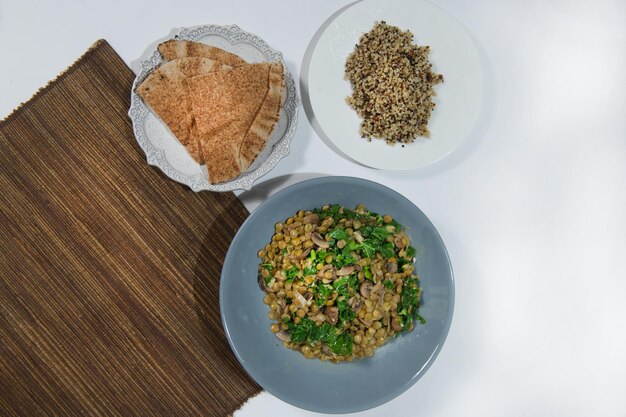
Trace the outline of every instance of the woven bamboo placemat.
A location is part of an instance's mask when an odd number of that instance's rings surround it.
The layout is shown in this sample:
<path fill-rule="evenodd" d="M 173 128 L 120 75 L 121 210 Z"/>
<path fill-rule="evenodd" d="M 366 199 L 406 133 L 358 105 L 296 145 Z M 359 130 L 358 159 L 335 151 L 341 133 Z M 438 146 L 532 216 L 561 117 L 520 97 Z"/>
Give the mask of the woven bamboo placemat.
<path fill-rule="evenodd" d="M 260 390 L 238 364 L 224 336 L 219 315 L 218 290 L 222 263 L 230 241 L 248 213 L 233 193 L 196 193 L 172 181 L 147 163 L 133 136 L 127 113 L 134 74 L 105 41 L 99 41 L 80 59 L 0 124 L 0 416 L 150 415 L 226 416 Z"/>

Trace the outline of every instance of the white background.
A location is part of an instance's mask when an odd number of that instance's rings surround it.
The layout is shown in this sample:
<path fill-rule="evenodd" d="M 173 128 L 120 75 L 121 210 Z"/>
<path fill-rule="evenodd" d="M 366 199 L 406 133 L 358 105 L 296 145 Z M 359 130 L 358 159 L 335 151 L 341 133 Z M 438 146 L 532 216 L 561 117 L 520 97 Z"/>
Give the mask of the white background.
<path fill-rule="evenodd" d="M 487 96 L 478 128 L 453 154 L 433 166 L 406 172 L 375 171 L 355 164 L 334 153 L 316 134 L 302 110 L 291 154 L 266 176 L 256 190 L 241 197 L 251 210 L 267 195 L 288 184 L 322 174 L 351 175 L 370 179 L 394 188 L 416 203 L 431 219 L 447 244 L 455 272 L 457 297 L 454 320 L 446 344 L 432 367 L 410 390 L 389 403 L 358 416 L 626 416 L 626 3 L 622 1 L 435 1 L 459 19 L 476 39 L 483 60 Z M 98 38 L 105 38 L 128 64 L 138 57 L 150 42 L 167 34 L 171 28 L 209 23 L 240 25 L 282 52 L 291 71 L 298 77 L 308 43 L 325 20 L 348 1 L 311 0 L 187 1 L 34 1 L 0 0 L 0 118 L 4 116 L 76 59 Z M 251 400 L 236 417 L 317 415 L 287 405 L 265 393 Z"/>

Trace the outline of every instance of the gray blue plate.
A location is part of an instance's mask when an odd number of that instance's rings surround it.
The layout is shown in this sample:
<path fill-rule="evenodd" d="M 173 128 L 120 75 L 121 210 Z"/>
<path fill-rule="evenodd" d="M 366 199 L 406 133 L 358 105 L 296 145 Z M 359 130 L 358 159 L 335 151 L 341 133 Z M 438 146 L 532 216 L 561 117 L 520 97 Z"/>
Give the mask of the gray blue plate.
<path fill-rule="evenodd" d="M 323 413 L 348 413 L 368 409 L 389 401 L 411 387 L 430 367 L 445 341 L 452 318 L 454 302 L 454 284 L 452 268 L 444 243 L 433 225 L 421 210 L 400 194 L 380 184 L 352 177 L 322 177 L 295 184 L 273 195 L 256 209 L 238 231 L 227 253 L 221 275 L 220 292 L 220 304 L 223 326 L 232 349 L 244 368 L 259 385 L 278 398 L 300 408 Z M 374 212 L 391 215 L 406 228 L 417 253 L 416 269 L 423 288 L 423 303 L 420 312 L 427 321 L 424 326 L 417 322 L 414 331 L 395 338 L 377 350 L 372 358 L 337 364 L 305 359 L 300 353 L 285 348 L 269 329 L 271 322 L 267 317 L 268 307 L 262 303 L 264 295 L 257 285 L 258 250 L 270 241 L 276 222 L 283 221 L 300 209 L 309 209 L 335 203 L 352 208 L 361 203 Z"/>

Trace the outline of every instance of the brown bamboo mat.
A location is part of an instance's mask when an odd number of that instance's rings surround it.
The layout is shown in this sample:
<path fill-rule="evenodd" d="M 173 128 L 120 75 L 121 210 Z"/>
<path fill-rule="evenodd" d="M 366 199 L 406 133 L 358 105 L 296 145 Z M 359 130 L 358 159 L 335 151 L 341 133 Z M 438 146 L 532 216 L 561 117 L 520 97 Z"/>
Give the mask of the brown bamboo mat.
<path fill-rule="evenodd" d="M 224 336 L 219 315 L 218 291 L 220 271 L 228 245 L 248 213 L 232 193 L 196 193 L 166 178 L 160 171 L 148 165 L 133 136 L 127 113 L 134 74 L 105 41 L 99 41 L 71 67 L 0 123 L 0 404 L 1 416 L 68 416 L 87 415 L 132 416 L 137 415 L 226 416 L 260 389 L 238 364 Z"/>

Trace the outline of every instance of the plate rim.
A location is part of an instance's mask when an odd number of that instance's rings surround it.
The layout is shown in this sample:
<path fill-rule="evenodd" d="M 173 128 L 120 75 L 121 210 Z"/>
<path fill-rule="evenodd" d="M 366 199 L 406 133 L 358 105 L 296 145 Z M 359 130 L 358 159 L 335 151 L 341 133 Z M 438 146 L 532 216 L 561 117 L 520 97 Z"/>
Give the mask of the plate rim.
<path fill-rule="evenodd" d="M 255 209 L 239 228 L 228 248 L 220 275 L 219 303 L 220 307 L 220 315 L 224 332 L 232 351 L 240 364 L 249 376 L 265 390 L 280 400 L 299 408 L 314 412 L 334 414 L 349 413 L 364 411 L 381 405 L 397 397 L 409 389 L 425 374 L 435 361 L 442 349 L 448 336 L 454 316 L 454 308 L 456 300 L 456 287 L 453 266 L 446 246 L 441 235 L 430 219 L 417 205 L 397 191 L 380 183 L 366 179 L 348 176 L 323 176 L 302 181 L 291 185 L 280 190 L 269 197 Z M 233 342 L 224 312 L 225 289 L 222 283 L 225 279 L 224 270 L 228 260 L 234 256 L 233 251 L 236 241 L 242 240 L 242 230 L 246 231 L 255 220 L 255 213 L 259 213 L 258 209 L 272 200 L 287 193 L 293 192 L 310 185 L 315 185 L 319 186 L 331 182 L 346 182 L 346 181 L 379 188 L 390 192 L 406 202 L 423 215 L 432 230 L 441 244 L 449 272 L 449 285 L 450 293 L 448 307 L 446 313 L 446 319 L 436 347 L 422 367 L 416 371 L 414 375 L 396 390 L 365 404 L 361 407 L 354 407 L 337 410 L 305 405 L 288 400 L 272 387 L 268 388 L 265 378 L 261 377 L 240 354 Z"/>
<path fill-rule="evenodd" d="M 245 31 L 235 24 L 229 25 L 204 24 L 193 26 L 174 28 L 167 35 L 152 42 L 138 58 L 140 70 L 134 78 L 131 90 L 131 101 L 128 112 L 128 116 L 131 120 L 135 139 L 144 153 L 148 164 L 157 167 L 169 178 L 190 188 L 195 192 L 204 190 L 222 192 L 238 190 L 250 190 L 255 181 L 266 174 L 277 165 L 280 160 L 289 154 L 291 141 L 295 135 L 298 119 L 298 111 L 301 101 L 298 95 L 293 75 L 285 64 L 282 53 L 272 47 L 258 35 Z M 202 173 L 198 174 L 185 175 L 171 166 L 165 156 L 165 151 L 152 144 L 145 132 L 145 119 L 152 111 L 136 93 L 137 86 L 155 69 L 164 61 L 157 49 L 158 44 L 165 41 L 175 39 L 195 41 L 208 35 L 220 36 L 232 44 L 243 43 L 250 44 L 256 48 L 264 55 L 268 62 L 283 62 L 286 90 L 286 98 L 281 107 L 287 118 L 287 126 L 284 134 L 273 146 L 266 160 L 253 171 L 245 172 L 229 181 L 212 185 Z"/>

